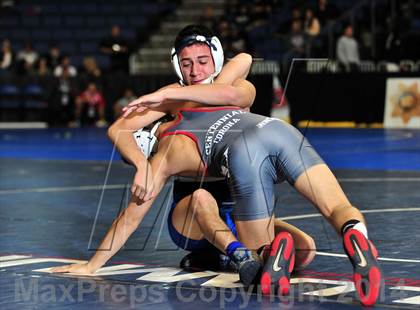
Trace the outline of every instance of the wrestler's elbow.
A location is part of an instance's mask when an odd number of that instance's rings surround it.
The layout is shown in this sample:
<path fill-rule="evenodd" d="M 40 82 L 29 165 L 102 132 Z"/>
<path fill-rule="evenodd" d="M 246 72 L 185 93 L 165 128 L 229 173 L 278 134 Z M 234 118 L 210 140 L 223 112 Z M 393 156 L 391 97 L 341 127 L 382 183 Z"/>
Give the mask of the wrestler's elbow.
<path fill-rule="evenodd" d="M 254 86 L 250 83 L 246 81 L 245 82 L 245 83 L 239 87 L 234 87 L 235 91 L 233 93 L 230 101 L 232 105 L 237 106 L 244 109 L 247 108 L 251 107 L 255 99 L 256 91 Z"/>
<path fill-rule="evenodd" d="M 241 67 L 245 69 L 245 71 L 242 77 L 244 80 L 247 77 L 251 67 L 252 63 L 253 60 L 251 55 L 247 53 L 241 53 L 236 57 L 238 57 L 241 63 Z"/>
<path fill-rule="evenodd" d="M 247 53 L 243 52 L 242 52 L 238 54 L 238 56 L 243 63 L 241 64 L 246 65 L 250 66 L 252 64 L 252 60 L 253 60 L 251 55 Z"/>
<path fill-rule="evenodd" d="M 107 133 L 108 138 L 112 141 L 114 141 L 115 131 L 115 129 L 114 124 L 112 125 L 108 128 Z"/>
<path fill-rule="evenodd" d="M 108 128 L 107 133 L 107 134 L 109 138 L 112 142 L 115 142 L 119 133 L 120 132 L 129 129 L 128 122 L 127 120 L 123 118 L 119 118 Z"/>
<path fill-rule="evenodd" d="M 119 130 L 119 128 L 118 121 L 116 121 L 108 128 L 107 133 L 109 139 L 113 142 L 115 142 L 117 134 Z"/>

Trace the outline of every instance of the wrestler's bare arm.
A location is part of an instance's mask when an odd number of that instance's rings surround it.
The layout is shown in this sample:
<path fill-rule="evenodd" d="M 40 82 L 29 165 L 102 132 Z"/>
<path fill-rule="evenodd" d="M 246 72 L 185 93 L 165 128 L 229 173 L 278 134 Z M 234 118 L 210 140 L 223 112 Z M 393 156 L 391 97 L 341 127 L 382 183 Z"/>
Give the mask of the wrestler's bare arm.
<path fill-rule="evenodd" d="M 246 80 L 242 79 L 236 79 L 231 85 L 215 83 L 213 84 L 203 84 L 187 86 L 179 88 L 170 88 L 162 90 L 162 95 L 163 101 L 168 100 L 191 101 L 200 103 L 204 105 L 236 106 L 243 108 L 249 107 L 255 99 L 256 92 L 253 84 Z M 148 99 L 142 96 L 139 102 L 145 103 Z"/>
<path fill-rule="evenodd" d="M 245 80 L 249 73 L 252 63 L 252 56 L 246 53 L 240 53 L 234 57 L 224 66 L 222 71 L 215 80 L 214 84 L 186 86 L 182 88 L 171 89 L 169 88 L 161 90 L 166 94 L 167 98 L 175 100 L 185 100 L 197 102 L 207 105 L 231 105 L 240 107 L 246 109 L 251 107 L 254 101 L 256 92 L 253 84 Z"/>
<path fill-rule="evenodd" d="M 92 274 L 101 267 L 116 253 L 120 250 L 132 233 L 136 230 L 151 207 L 154 201 L 154 198 L 143 203 L 133 196 L 128 206 L 114 221 L 93 257 L 87 263 L 67 265 L 53 268 L 51 272 L 63 273 L 67 272 L 79 274 Z M 162 152 L 155 155 L 151 160 L 150 165 L 156 172 L 154 180 L 156 195 L 160 192 L 169 177 L 167 161 L 164 156 L 165 152 Z"/>
<path fill-rule="evenodd" d="M 154 174 L 155 196 L 151 200 L 144 202 L 140 202 L 133 196 L 128 206 L 118 217 L 113 223 L 106 236 L 100 245 L 100 249 L 111 249 L 108 251 L 97 251 L 88 264 L 93 273 L 95 271 L 105 264 L 125 243 L 129 237 L 139 226 L 145 216 L 152 206 L 156 196 L 159 194 L 170 176 L 168 173 L 169 171 L 169 166 L 164 153 L 158 153 L 149 161 L 152 168 L 156 173 Z"/>
<path fill-rule="evenodd" d="M 138 150 L 138 148 L 131 134 L 131 132 L 149 125 L 156 120 L 163 116 L 165 112 L 169 112 L 164 110 L 165 106 L 162 106 L 160 111 L 156 111 L 148 109 L 140 113 L 125 113 L 123 118 L 118 119 L 108 130 L 108 134 L 110 138 L 124 158 L 125 158 L 136 166 L 136 168 L 146 172 L 147 163 L 144 156 Z M 247 82 L 234 82 L 239 79 L 246 77 L 249 71 L 252 62 L 252 58 L 249 54 L 241 53 L 233 58 L 223 67 L 222 71 L 216 79 L 215 84 L 221 84 L 214 86 L 223 87 L 223 84 L 234 84 L 239 90 Z M 177 84 L 170 84 L 160 89 L 158 92 L 185 88 Z M 206 96 L 210 97 L 219 96 L 214 88 L 207 88 Z M 247 101 L 245 106 L 249 107 L 253 102 L 252 91 L 248 99 L 243 101 Z M 219 102 L 219 104 L 227 103 L 226 98 L 224 98 L 225 102 Z M 197 91 L 196 97 L 204 94 L 199 95 Z"/>
<path fill-rule="evenodd" d="M 75 264 L 54 268 L 52 272 L 70 272 L 82 274 L 90 274 L 94 272 L 109 260 L 122 246 L 139 225 L 154 201 L 154 197 L 158 194 L 166 181 L 170 173 L 177 173 L 179 165 L 169 165 L 167 160 L 174 157 L 168 156 L 168 149 L 161 148 L 159 152 L 151 159 L 150 165 L 142 153 L 138 149 L 132 135 L 133 131 L 146 126 L 157 120 L 165 114 L 164 112 L 149 109 L 141 113 L 134 113 L 126 118 L 121 118 L 114 123 L 108 130 L 108 134 L 110 138 L 124 157 L 135 165 L 137 169 L 137 173 L 143 173 L 145 176 L 138 178 L 144 180 L 139 186 L 143 188 L 143 198 L 147 198 L 150 192 L 147 188 L 147 184 L 154 184 L 154 193 L 150 195 L 151 199 L 138 206 L 138 201 L 139 197 L 133 197 L 127 209 L 115 220 L 101 244 L 100 249 L 110 249 L 106 251 L 97 251 L 90 261 L 85 264 Z M 247 73 L 249 68 L 244 70 L 242 67 L 242 72 L 237 73 L 240 77 Z M 162 89 L 178 88 L 178 85 L 172 84 Z M 231 77 L 221 74 L 220 76 L 226 81 Z M 137 193 L 136 189 L 132 188 L 132 192 Z M 166 169 L 171 166 L 171 170 Z M 150 172 L 154 170 L 154 175 Z M 152 182 L 147 180 L 152 179 Z"/>
<path fill-rule="evenodd" d="M 131 188 L 131 192 L 140 199 L 146 200 L 152 198 L 153 190 L 152 170 L 146 158 L 143 153 L 139 151 L 138 147 L 133 137 L 133 131 L 146 126 L 152 123 L 166 114 L 160 111 L 147 109 L 149 110 L 139 113 L 134 113 L 129 116 L 130 117 L 118 119 L 108 130 L 108 135 L 111 140 L 123 157 L 130 162 L 136 167 L 137 172 Z"/>
<path fill-rule="evenodd" d="M 244 53 L 240 53 L 233 58 L 223 67 L 222 71 L 216 79 L 214 83 L 202 85 L 181 86 L 174 84 L 169 85 L 149 94 L 144 95 L 129 103 L 129 105 L 123 109 L 124 113 L 123 116 L 126 117 L 132 113 L 142 111 L 149 107 L 154 108 L 160 106 L 169 108 L 175 102 L 192 101 L 200 103 L 204 105 L 224 105 L 237 106 L 245 109 L 249 109 L 255 98 L 255 88 L 252 83 L 243 79 L 248 75 L 252 62 L 252 57 L 248 54 Z"/>
<path fill-rule="evenodd" d="M 245 53 L 240 53 L 234 57 L 229 60 L 221 72 L 217 77 L 213 83 L 226 84 L 231 84 L 237 79 L 246 79 L 249 73 L 252 63 L 252 55 Z"/>

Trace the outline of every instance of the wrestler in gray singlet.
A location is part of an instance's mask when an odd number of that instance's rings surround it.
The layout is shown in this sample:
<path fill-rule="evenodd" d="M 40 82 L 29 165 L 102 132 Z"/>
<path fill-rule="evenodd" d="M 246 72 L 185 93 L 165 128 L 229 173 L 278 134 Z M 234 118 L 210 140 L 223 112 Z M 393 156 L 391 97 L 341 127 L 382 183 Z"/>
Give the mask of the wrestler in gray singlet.
<path fill-rule="evenodd" d="M 193 109 L 184 109 L 179 112 L 179 122 L 162 134 L 160 138 L 167 135 L 180 134 L 186 135 L 194 140 L 197 145 L 204 163 L 207 165 L 207 171 L 209 176 L 228 176 L 234 202 L 235 204 L 233 214 L 236 220 L 254 220 L 268 217 L 272 215 L 274 207 L 274 198 L 273 189 L 275 184 L 287 180 L 292 186 L 305 169 L 324 162 L 309 143 L 296 128 L 280 120 L 246 112 L 237 108 L 195 108 Z"/>

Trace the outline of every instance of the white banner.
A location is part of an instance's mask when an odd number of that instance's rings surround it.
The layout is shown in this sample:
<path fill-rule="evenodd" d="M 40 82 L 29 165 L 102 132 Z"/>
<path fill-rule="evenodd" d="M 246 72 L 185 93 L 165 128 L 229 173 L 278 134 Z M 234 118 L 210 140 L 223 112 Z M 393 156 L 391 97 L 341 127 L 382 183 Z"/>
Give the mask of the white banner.
<path fill-rule="evenodd" d="M 420 128 L 420 78 L 388 78 L 386 88 L 384 123 L 384 127 L 389 128 Z"/>

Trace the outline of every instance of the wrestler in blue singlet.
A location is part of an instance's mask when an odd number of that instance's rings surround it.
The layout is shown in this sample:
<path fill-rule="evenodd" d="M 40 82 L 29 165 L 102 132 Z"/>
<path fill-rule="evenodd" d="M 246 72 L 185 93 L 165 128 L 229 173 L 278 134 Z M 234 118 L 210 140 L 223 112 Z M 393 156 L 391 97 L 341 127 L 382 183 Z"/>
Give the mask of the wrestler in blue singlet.
<path fill-rule="evenodd" d="M 169 233 L 174 243 L 181 248 L 190 251 L 194 251 L 208 249 L 216 250 L 212 244 L 205 239 L 195 240 L 187 238 L 176 230 L 172 223 L 172 214 L 174 209 L 180 200 L 189 195 L 192 195 L 194 191 L 200 188 L 206 190 L 212 194 L 219 207 L 219 214 L 222 220 L 224 221 L 235 236 L 237 235 L 235 225 L 231 215 L 233 208 L 233 202 L 228 189 L 229 187 L 226 180 L 220 180 L 200 182 L 190 181 L 186 179 L 179 180 L 175 178 L 174 182 L 173 195 L 173 200 L 170 212 L 168 218 L 167 217 L 168 223 Z"/>

